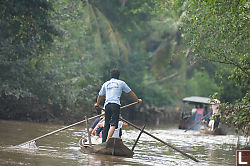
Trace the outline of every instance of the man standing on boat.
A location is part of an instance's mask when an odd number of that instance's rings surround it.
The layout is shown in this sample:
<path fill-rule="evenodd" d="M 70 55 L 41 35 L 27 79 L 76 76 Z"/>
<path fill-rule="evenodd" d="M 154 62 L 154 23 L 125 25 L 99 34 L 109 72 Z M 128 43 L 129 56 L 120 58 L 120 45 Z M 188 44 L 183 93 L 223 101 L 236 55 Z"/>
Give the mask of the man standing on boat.
<path fill-rule="evenodd" d="M 135 93 L 131 90 L 125 82 L 121 80 L 119 80 L 120 72 L 118 69 L 113 69 L 111 70 L 110 71 L 110 75 L 111 79 L 103 84 L 101 89 L 98 95 L 97 100 L 95 107 L 98 107 L 103 96 L 106 95 L 105 104 L 104 103 L 105 113 L 105 124 L 103 129 L 102 142 L 104 142 L 108 141 L 108 139 L 112 137 L 115 130 L 118 126 L 119 117 L 120 111 L 120 99 L 122 92 L 129 93 L 139 104 L 143 101 L 137 97 Z"/>
<path fill-rule="evenodd" d="M 213 130 L 219 127 L 220 119 L 219 109 L 220 101 L 218 99 L 214 99 L 211 103 L 212 103 L 212 114 L 210 122 L 209 120 L 209 124 L 208 126 L 210 130 Z"/>

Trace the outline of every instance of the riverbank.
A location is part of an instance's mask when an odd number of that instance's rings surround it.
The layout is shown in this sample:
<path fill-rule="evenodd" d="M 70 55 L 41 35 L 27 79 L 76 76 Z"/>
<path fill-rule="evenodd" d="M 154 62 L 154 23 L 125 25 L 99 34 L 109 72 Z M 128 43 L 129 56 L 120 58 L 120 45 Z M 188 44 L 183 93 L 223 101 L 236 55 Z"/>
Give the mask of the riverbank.
<path fill-rule="evenodd" d="M 19 99 L 14 96 L 4 96 L 0 98 L 0 119 L 9 120 L 16 120 L 38 122 L 47 122 L 59 124 L 70 124 L 81 120 L 85 118 L 85 116 L 90 117 L 95 116 L 96 112 L 91 104 L 84 106 L 79 106 L 74 109 L 62 108 L 57 105 L 50 104 L 48 103 L 44 103 L 36 99 L 32 98 L 19 98 Z M 160 107 L 149 105 L 143 103 L 121 110 L 121 115 L 126 119 L 137 124 L 145 124 L 152 126 L 157 126 L 172 123 L 178 123 L 180 115 L 180 111 L 178 107 Z"/>

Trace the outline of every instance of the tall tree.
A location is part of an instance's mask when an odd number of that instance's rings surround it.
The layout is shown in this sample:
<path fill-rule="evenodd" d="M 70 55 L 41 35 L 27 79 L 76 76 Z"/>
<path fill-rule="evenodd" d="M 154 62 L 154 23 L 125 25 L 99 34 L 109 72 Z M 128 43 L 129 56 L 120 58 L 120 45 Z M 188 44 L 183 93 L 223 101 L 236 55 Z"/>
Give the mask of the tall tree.
<path fill-rule="evenodd" d="M 52 41 L 53 36 L 58 34 L 55 29 L 50 23 L 50 12 L 52 9 L 51 3 L 45 0 L 38 0 L 40 1 L 32 0 L 27 1 L 25 0 L 4 0 L 0 2 L 0 48 L 0 83 L 1 81 L 0 90 L 1 93 L 12 94 L 19 96 L 31 94 L 30 86 L 27 82 L 32 82 L 32 79 L 38 71 L 36 70 L 33 62 L 38 58 L 40 58 L 45 50 L 45 48 L 49 46 Z"/>

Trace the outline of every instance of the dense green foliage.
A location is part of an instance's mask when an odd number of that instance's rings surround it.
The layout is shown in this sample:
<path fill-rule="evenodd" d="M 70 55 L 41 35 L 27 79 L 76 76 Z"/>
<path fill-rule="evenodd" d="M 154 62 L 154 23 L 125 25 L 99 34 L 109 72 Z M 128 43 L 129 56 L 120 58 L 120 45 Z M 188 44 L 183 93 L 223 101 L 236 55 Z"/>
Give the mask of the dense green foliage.
<path fill-rule="evenodd" d="M 28 2 L 24 0 L 2 0 L 0 8 L 0 16 L 1 20 L 0 25 L 0 66 L 1 84 L 0 89 L 2 93 L 13 94 L 17 96 L 17 97 L 25 95 L 32 95 L 36 90 L 31 88 L 36 88 L 36 78 L 40 79 L 39 76 L 40 73 L 39 66 L 35 66 L 35 62 L 40 60 L 43 56 L 50 44 L 53 40 L 53 36 L 57 34 L 56 30 L 50 23 L 49 12 L 52 8 L 51 4 L 46 1 L 32 1 L 32 0 Z"/>
<path fill-rule="evenodd" d="M 55 4 L 50 3 L 47 1 L 16 1 L 5 1 L 0 5 L 3 9 L 1 15 L 1 41 L 1 84 L 0 88 L 2 97 L 13 95 L 19 100 L 25 104 L 27 98 L 32 98 L 34 104 L 38 102 L 42 105 L 58 105 L 57 109 L 62 110 L 57 114 L 54 107 L 50 111 L 53 118 L 53 113 L 61 119 L 71 120 L 81 116 L 85 112 L 81 111 L 71 111 L 77 107 L 81 107 L 78 109 L 89 109 L 94 96 L 93 91 L 95 88 L 97 78 L 92 75 L 85 69 L 88 67 L 83 65 L 84 60 L 80 48 L 81 43 L 77 43 L 81 40 L 78 36 L 84 33 L 83 29 L 78 27 L 83 26 L 83 22 L 76 24 L 72 23 L 78 18 L 74 15 L 70 16 L 70 14 L 73 10 L 71 8 L 81 4 L 81 2 L 75 3 L 64 2 Z M 22 116 L 33 111 L 23 110 L 21 104 L 18 109 L 24 112 Z M 9 104 L 11 108 L 15 101 L 11 101 L 14 102 Z"/>
<path fill-rule="evenodd" d="M 93 114 L 93 105 L 102 83 L 109 79 L 109 69 L 118 67 L 121 71 L 121 79 L 126 81 L 136 94 L 143 99 L 145 104 L 159 106 L 167 106 L 178 105 L 183 97 L 194 95 L 208 97 L 217 91 L 222 101 L 233 103 L 237 100 L 241 103 L 249 104 L 249 97 L 247 93 L 249 89 L 249 58 L 247 52 L 248 37 L 247 21 L 248 17 L 247 8 L 247 2 L 243 1 L 235 2 L 208 1 L 200 2 L 179 0 L 175 1 L 153 0 L 135 0 L 131 1 L 125 0 L 71 0 L 53 1 L 41 0 L 37 1 L 31 0 L 2 0 L 0 4 L 0 87 L 1 103 L 0 111 L 13 115 L 20 108 L 24 113 L 21 117 L 36 111 L 21 108 L 23 103 L 30 105 L 37 103 L 48 108 L 47 112 L 50 118 L 57 118 L 65 122 L 82 119 L 85 114 Z M 130 97 L 125 94 L 122 98 L 122 104 L 132 102 Z M 18 108 L 11 107 L 15 101 Z M 243 125 L 247 124 L 247 120 L 243 119 Z M 225 64 L 231 64 L 230 68 Z M 8 97 L 13 97 L 10 101 Z"/>
<path fill-rule="evenodd" d="M 235 126 L 237 130 L 242 130 L 247 135 L 249 134 L 250 118 L 250 107 L 249 103 L 250 99 L 249 95 L 250 91 L 249 86 L 250 81 L 249 74 L 250 76 L 249 46 L 249 2 L 244 0 L 236 1 L 226 1 L 217 0 L 213 1 L 191 1 L 187 9 L 187 16 L 183 28 L 186 33 L 186 38 L 192 53 L 198 57 L 209 61 L 221 63 L 221 67 L 223 71 L 218 74 L 221 78 L 224 78 L 222 85 L 228 96 L 234 96 L 236 91 L 229 90 L 233 87 L 237 86 L 242 92 L 239 96 L 235 96 L 235 100 L 228 101 L 225 97 L 225 95 L 220 97 L 224 102 L 221 107 L 222 116 L 224 121 L 229 124 Z M 227 86 L 229 85 L 226 79 L 232 79 L 234 86 Z M 224 93 L 220 93 L 219 96 Z"/>

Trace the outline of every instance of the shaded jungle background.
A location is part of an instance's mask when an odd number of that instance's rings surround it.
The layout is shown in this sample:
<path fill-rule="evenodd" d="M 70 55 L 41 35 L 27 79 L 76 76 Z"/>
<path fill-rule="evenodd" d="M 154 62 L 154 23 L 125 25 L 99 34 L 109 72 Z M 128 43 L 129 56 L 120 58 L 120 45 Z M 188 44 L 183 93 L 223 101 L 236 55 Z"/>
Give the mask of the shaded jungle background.
<path fill-rule="evenodd" d="M 249 34 L 249 2 L 244 0 L 236 1 L 220 1 L 168 0 L 48 0 L 1 0 L 0 6 L 0 118 L 5 119 L 60 123 L 69 124 L 83 119 L 85 115 L 89 117 L 96 114 L 93 106 L 102 83 L 109 79 L 109 69 L 118 68 L 121 72 L 121 76 L 139 97 L 143 99 L 144 103 L 123 111 L 123 116 L 135 122 L 145 122 L 156 125 L 178 121 L 182 98 L 188 96 L 217 97 L 223 102 L 222 106 L 224 121 L 242 130 L 248 135 L 246 128 L 250 124 L 249 97 L 249 56 L 248 52 Z M 125 94 L 122 98 L 122 105 L 133 102 L 132 98 Z"/>

